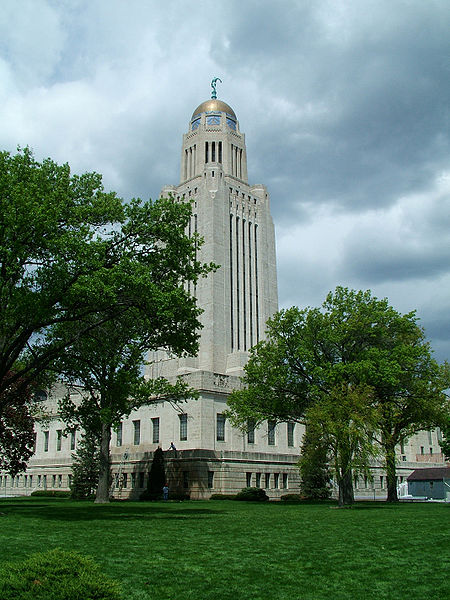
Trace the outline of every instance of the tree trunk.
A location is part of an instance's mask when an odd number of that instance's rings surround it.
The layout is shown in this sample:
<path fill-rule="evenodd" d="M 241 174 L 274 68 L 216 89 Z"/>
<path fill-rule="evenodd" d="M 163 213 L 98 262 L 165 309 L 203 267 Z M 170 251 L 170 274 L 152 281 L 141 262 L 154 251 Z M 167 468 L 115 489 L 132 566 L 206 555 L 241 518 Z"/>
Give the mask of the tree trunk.
<path fill-rule="evenodd" d="M 350 505 L 354 503 L 354 494 L 353 487 L 352 472 L 350 468 L 340 477 L 339 482 L 339 506 Z"/>
<path fill-rule="evenodd" d="M 391 442 L 384 442 L 385 452 L 386 471 L 387 481 L 387 502 L 397 502 L 398 500 L 397 490 L 396 469 L 395 444 Z"/>
<path fill-rule="evenodd" d="M 109 503 L 109 498 L 110 486 L 111 482 L 110 471 L 110 449 L 111 429 L 111 425 L 109 424 L 102 423 L 100 450 L 99 480 L 96 494 L 95 503 Z"/>

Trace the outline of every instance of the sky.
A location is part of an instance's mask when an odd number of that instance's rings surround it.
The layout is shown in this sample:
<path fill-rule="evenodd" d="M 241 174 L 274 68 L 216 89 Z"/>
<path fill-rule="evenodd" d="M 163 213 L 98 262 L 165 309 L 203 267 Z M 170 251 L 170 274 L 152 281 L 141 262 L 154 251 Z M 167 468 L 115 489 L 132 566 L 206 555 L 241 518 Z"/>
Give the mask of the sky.
<path fill-rule="evenodd" d="M 321 305 L 327 293 L 338 285 L 371 291 L 403 313 L 415 310 L 439 361 L 450 360 L 450 5 L 448 0 L 229 0 L 220 3 L 212 0 L 153 0 L 2 0 L 0 14 L 0 149 L 15 152 L 18 146 L 30 146 L 39 160 L 49 156 L 60 163 L 68 162 L 74 172 L 96 171 L 103 174 L 105 188 L 125 197 L 157 198 L 164 184 L 178 184 L 181 142 L 193 110 L 210 96 L 210 79 L 219 76 L 218 97 L 232 106 L 246 135 L 249 183 L 264 183 L 269 190 L 276 233 L 280 307 Z"/>

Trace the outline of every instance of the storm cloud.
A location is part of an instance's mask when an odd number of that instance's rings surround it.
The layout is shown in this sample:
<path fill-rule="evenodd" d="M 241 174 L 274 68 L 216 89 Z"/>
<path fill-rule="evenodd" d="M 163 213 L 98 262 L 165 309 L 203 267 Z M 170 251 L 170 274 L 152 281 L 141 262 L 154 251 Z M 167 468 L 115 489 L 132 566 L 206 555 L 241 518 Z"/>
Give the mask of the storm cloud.
<path fill-rule="evenodd" d="M 318 305 L 336 284 L 372 290 L 375 295 L 388 298 L 400 312 L 416 310 L 440 361 L 450 357 L 449 323 L 450 305 L 450 12 L 446 3 L 432 0 L 346 2 L 342 1 L 245 0 L 154 3 L 110 1 L 3 0 L 0 15 L 0 148 L 13 151 L 19 146 L 31 145 L 36 156 L 69 163 L 75 172 L 96 170 L 103 174 L 105 187 L 125 197 L 156 197 L 164 184 L 178 184 L 181 138 L 194 108 L 209 97 L 211 77 L 220 77 L 219 96 L 233 107 L 246 134 L 250 182 L 267 184 L 277 233 L 280 305 Z"/>

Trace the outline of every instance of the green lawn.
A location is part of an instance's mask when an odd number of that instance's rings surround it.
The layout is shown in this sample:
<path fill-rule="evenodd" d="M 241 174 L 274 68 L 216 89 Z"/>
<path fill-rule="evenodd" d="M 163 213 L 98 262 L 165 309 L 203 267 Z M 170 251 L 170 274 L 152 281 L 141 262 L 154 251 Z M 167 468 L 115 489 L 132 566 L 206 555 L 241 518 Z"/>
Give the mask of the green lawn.
<path fill-rule="evenodd" d="M 404 504 L 392 506 L 379 503 L 361 503 L 350 509 L 337 509 L 334 505 L 265 503 L 261 504 L 227 501 L 148 503 L 115 503 L 105 506 L 54 499 L 0 499 L 0 560 L 20 560 L 35 552 L 54 548 L 73 549 L 92 556 L 108 575 L 121 581 L 124 599 L 187 600 L 322 600 L 358 599 L 421 600 L 447 600 L 450 596 L 450 504 Z"/>

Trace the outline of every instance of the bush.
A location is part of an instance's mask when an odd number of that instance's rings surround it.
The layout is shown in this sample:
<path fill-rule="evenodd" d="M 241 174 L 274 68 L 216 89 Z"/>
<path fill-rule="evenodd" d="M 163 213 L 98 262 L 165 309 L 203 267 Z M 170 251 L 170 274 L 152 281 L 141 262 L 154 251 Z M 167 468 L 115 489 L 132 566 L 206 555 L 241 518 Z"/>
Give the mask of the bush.
<path fill-rule="evenodd" d="M 292 493 L 293 494 L 287 494 L 280 496 L 280 500 L 284 502 L 294 502 L 305 501 L 306 497 L 300 494 L 296 494 Z"/>
<path fill-rule="evenodd" d="M 246 501 L 265 501 L 269 500 L 268 496 L 264 490 L 260 488 L 247 487 L 242 489 L 235 497 L 235 500 Z"/>
<path fill-rule="evenodd" d="M 232 500 L 236 499 L 236 495 L 230 494 L 225 494 L 215 493 L 217 494 L 213 494 L 210 496 L 210 500 Z"/>
<path fill-rule="evenodd" d="M 70 496 L 70 492 L 61 490 L 34 490 L 30 495 L 30 496 L 37 497 L 48 497 L 69 498 Z"/>
<path fill-rule="evenodd" d="M 120 600 L 121 597 L 117 583 L 111 580 L 101 573 L 98 567 L 91 558 L 83 556 L 75 552 L 69 552 L 58 549 L 49 552 L 34 554 L 24 561 L 17 563 L 4 563 L 0 568 L 0 599 L 5 600 L 72 600 L 85 600 L 89 599 L 104 600 Z"/>

